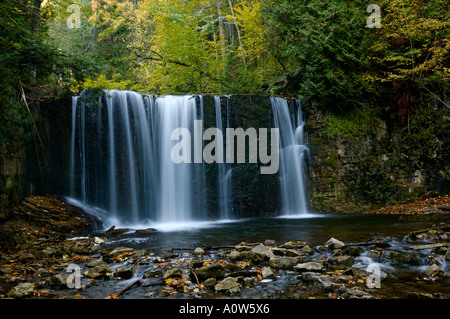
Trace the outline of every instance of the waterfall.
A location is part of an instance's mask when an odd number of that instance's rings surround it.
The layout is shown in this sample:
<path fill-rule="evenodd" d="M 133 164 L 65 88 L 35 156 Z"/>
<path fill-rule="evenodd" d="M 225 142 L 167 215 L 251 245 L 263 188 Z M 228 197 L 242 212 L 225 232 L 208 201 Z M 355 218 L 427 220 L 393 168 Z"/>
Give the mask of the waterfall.
<path fill-rule="evenodd" d="M 305 161 L 309 153 L 308 149 L 304 143 L 303 136 L 304 124 L 300 102 L 296 102 L 298 107 L 296 114 L 290 114 L 288 104 L 285 98 L 271 97 L 271 103 L 274 116 L 274 121 L 275 127 L 278 127 L 280 131 L 279 156 L 280 160 L 280 170 L 279 174 L 283 208 L 283 215 L 289 216 L 292 215 L 299 215 L 308 213 L 308 207 L 305 183 L 306 168 Z"/>
<path fill-rule="evenodd" d="M 230 180 L 231 178 L 231 171 L 228 166 L 224 159 L 224 151 L 218 156 L 220 156 L 218 164 L 218 185 L 219 213 L 220 219 L 230 219 L 230 206 L 231 184 Z M 223 132 L 224 132 L 222 122 L 222 116 L 220 96 L 214 96 L 214 101 L 216 121 L 216 128 Z"/>
<path fill-rule="evenodd" d="M 83 205 L 95 207 L 110 214 L 109 219 L 115 224 L 184 224 L 194 221 L 204 221 L 211 217 L 221 220 L 233 218 L 232 180 L 239 181 L 242 171 L 235 164 L 226 162 L 224 151 L 217 149 L 217 163 L 206 164 L 202 157 L 205 144 L 203 139 L 204 125 L 214 126 L 222 132 L 231 127 L 232 108 L 229 98 L 222 109 L 221 97 L 214 95 L 212 110 L 204 110 L 203 97 L 195 95 L 175 96 L 171 95 L 156 97 L 129 91 L 107 90 L 99 97 L 90 90 L 72 99 L 72 130 L 70 154 L 70 196 Z M 308 209 L 305 185 L 305 158 L 309 155 L 303 139 L 304 122 L 299 104 L 290 111 L 286 99 L 271 98 L 275 127 L 279 128 L 280 139 L 279 144 L 279 178 L 282 197 L 283 214 L 288 216 L 307 213 Z M 210 206 L 208 184 L 217 195 L 217 205 Z M 178 162 L 172 158 L 175 149 L 184 160 Z M 217 212 L 206 211 L 211 206 L 217 207 Z M 185 143 L 193 148 L 179 147 Z M 188 132 L 187 136 L 179 132 Z"/>
<path fill-rule="evenodd" d="M 194 125 L 196 120 L 203 121 L 203 108 L 202 99 L 198 104 L 196 96 L 167 96 L 155 98 L 130 91 L 107 90 L 103 101 L 95 103 L 88 97 L 74 97 L 72 109 L 72 127 L 70 175 L 70 189 L 71 197 L 78 197 L 83 205 L 89 204 L 110 212 L 110 218 L 119 223 L 136 224 L 146 222 L 168 223 L 173 222 L 181 223 L 196 220 L 206 219 L 205 176 L 204 162 L 197 162 L 176 164 L 171 158 L 172 147 L 178 142 L 170 140 L 174 128 L 186 128 L 192 132 L 196 129 Z"/>

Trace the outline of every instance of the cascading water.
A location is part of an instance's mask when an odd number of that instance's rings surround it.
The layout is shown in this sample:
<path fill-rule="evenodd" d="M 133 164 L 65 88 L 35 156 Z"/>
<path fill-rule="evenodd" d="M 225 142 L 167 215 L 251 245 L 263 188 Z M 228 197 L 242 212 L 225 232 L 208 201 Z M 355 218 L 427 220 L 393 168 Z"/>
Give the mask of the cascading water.
<path fill-rule="evenodd" d="M 71 197 L 80 198 L 82 203 L 96 206 L 110 212 L 112 219 L 119 223 L 129 223 L 134 224 L 152 221 L 162 223 L 175 222 L 179 223 L 205 219 L 205 178 L 202 163 L 176 164 L 171 158 L 172 147 L 177 142 L 171 140 L 172 131 L 176 128 L 184 127 L 193 132 L 195 120 L 202 120 L 202 104 L 198 107 L 194 96 L 166 96 L 157 98 L 128 91 L 110 90 L 105 92 L 105 103 L 92 103 L 77 97 L 73 99 L 72 139 L 71 156 Z"/>
<path fill-rule="evenodd" d="M 308 206 L 305 183 L 306 168 L 305 161 L 305 157 L 309 155 L 309 151 L 303 140 L 304 122 L 300 103 L 296 102 L 298 107 L 297 114 L 290 114 L 288 104 L 285 98 L 271 97 L 271 103 L 274 116 L 275 127 L 278 127 L 280 131 L 279 156 L 280 160 L 280 184 L 282 197 L 283 211 L 283 215 L 288 216 L 294 216 L 308 213 Z"/>
<path fill-rule="evenodd" d="M 218 193 L 220 213 L 220 219 L 230 219 L 230 212 L 231 178 L 231 169 L 229 168 L 229 164 L 225 163 L 224 156 L 225 155 L 222 151 L 219 155 L 218 170 Z M 214 96 L 214 100 L 216 121 L 216 128 L 223 132 L 224 132 L 222 122 L 222 116 L 220 96 Z"/>
<path fill-rule="evenodd" d="M 233 218 L 232 205 L 233 192 L 231 188 L 235 165 L 226 162 L 223 150 L 217 156 L 215 181 L 207 180 L 206 162 L 199 156 L 204 148 L 203 136 L 205 119 L 202 96 L 171 96 L 155 97 L 129 91 L 109 90 L 98 98 L 90 91 L 72 99 L 72 126 L 70 176 L 70 195 L 83 205 L 94 207 L 110 214 L 109 221 L 115 224 L 184 224 L 206 220 L 210 217 L 222 220 Z M 303 121 L 300 108 L 295 114 L 290 114 L 287 101 L 280 98 L 271 98 L 275 127 L 279 128 L 280 137 L 279 150 L 280 168 L 279 172 L 283 207 L 283 214 L 289 216 L 307 213 L 307 200 L 304 183 L 305 161 L 308 151 L 303 141 Z M 190 161 L 178 163 L 172 159 L 174 147 L 181 141 L 172 138 L 176 129 L 185 129 L 191 133 L 188 144 L 193 145 L 193 150 L 189 152 Z M 214 115 L 207 122 L 222 132 L 230 126 L 231 109 L 230 98 L 226 104 L 226 117 L 222 115 L 221 97 L 214 96 Z M 208 191 L 206 185 L 217 185 L 217 212 L 209 212 Z"/>

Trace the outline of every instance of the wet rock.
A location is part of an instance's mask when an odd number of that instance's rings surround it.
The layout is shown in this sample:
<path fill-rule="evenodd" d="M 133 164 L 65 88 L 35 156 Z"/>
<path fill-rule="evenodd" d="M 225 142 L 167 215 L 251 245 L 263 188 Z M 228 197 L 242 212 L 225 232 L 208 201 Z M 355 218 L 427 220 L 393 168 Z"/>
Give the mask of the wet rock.
<path fill-rule="evenodd" d="M 331 279 L 329 277 L 323 276 L 315 272 L 305 272 L 301 274 L 301 279 L 313 287 L 324 291 L 328 291 L 332 290 L 333 286 Z"/>
<path fill-rule="evenodd" d="M 229 255 L 229 259 L 232 261 L 236 261 L 238 260 L 240 256 L 240 252 L 238 251 L 232 251 Z"/>
<path fill-rule="evenodd" d="M 336 239 L 332 237 L 324 244 L 325 247 L 332 250 L 337 249 L 341 249 L 345 247 L 345 243 Z"/>
<path fill-rule="evenodd" d="M 51 247 L 46 247 L 46 248 L 42 250 L 42 253 L 48 257 L 50 257 L 54 255 L 56 255 L 57 251 L 57 250 Z"/>
<path fill-rule="evenodd" d="M 212 264 L 214 265 L 209 265 L 203 268 L 201 268 L 191 269 L 191 280 L 195 282 L 198 280 L 198 281 L 202 282 L 208 278 L 210 278 L 221 279 L 225 277 L 225 274 L 223 270 L 223 266 L 219 264 Z"/>
<path fill-rule="evenodd" d="M 447 276 L 443 270 L 438 265 L 434 264 L 430 266 L 425 272 L 426 275 L 432 277 L 438 277 L 443 278 L 447 277 Z"/>
<path fill-rule="evenodd" d="M 117 236 L 121 235 L 130 231 L 131 230 L 127 228 L 123 228 L 115 229 L 115 226 L 112 226 L 111 228 L 107 230 L 104 234 L 104 236 L 113 237 L 113 236 Z"/>
<path fill-rule="evenodd" d="M 434 299 L 433 295 L 429 293 L 423 293 L 413 292 L 409 292 L 406 294 L 406 298 L 411 299 Z"/>
<path fill-rule="evenodd" d="M 385 255 L 392 261 L 397 263 L 401 263 L 413 265 L 420 265 L 421 263 L 419 259 L 415 256 L 410 254 L 403 253 L 395 251 L 386 251 Z"/>
<path fill-rule="evenodd" d="M 32 295 L 33 295 L 34 287 L 35 286 L 31 283 L 26 282 L 28 283 L 23 283 L 18 285 L 11 289 L 8 293 L 8 297 L 15 298 L 21 298 L 28 297 Z"/>
<path fill-rule="evenodd" d="M 182 270 L 179 268 L 170 268 L 172 269 L 168 269 L 163 275 L 162 277 L 163 281 L 165 279 L 178 277 L 181 278 L 183 274 Z"/>
<path fill-rule="evenodd" d="M 301 248 L 309 244 L 305 241 L 289 241 L 279 246 L 280 248 L 295 249 Z"/>
<path fill-rule="evenodd" d="M 156 231 L 156 229 L 152 228 L 148 228 L 144 229 L 139 229 L 135 230 L 135 233 L 138 234 L 144 234 L 151 233 Z"/>
<path fill-rule="evenodd" d="M 306 254 L 310 254 L 314 252 L 313 251 L 309 245 L 305 245 L 304 247 L 300 249 L 300 251 Z"/>
<path fill-rule="evenodd" d="M 354 260 L 353 257 L 349 256 L 338 256 L 336 257 L 331 257 L 327 259 L 324 263 L 324 264 L 328 269 L 335 270 L 344 270 L 349 268 L 354 264 Z"/>
<path fill-rule="evenodd" d="M 131 265 L 130 267 L 117 268 L 115 271 L 114 275 L 117 277 L 124 279 L 131 279 L 134 275 L 134 269 Z"/>
<path fill-rule="evenodd" d="M 240 244 L 235 246 L 235 249 L 240 252 L 243 251 L 249 251 L 253 248 L 249 246 L 248 247 L 247 243 L 244 242 Z"/>
<path fill-rule="evenodd" d="M 264 243 L 264 245 L 269 246 L 276 246 L 276 242 L 275 240 L 267 239 L 266 239 Z"/>
<path fill-rule="evenodd" d="M 205 252 L 202 248 L 198 247 L 193 251 L 194 256 L 195 255 L 204 255 L 205 253 Z"/>
<path fill-rule="evenodd" d="M 106 254 L 107 256 L 112 257 L 116 257 L 124 253 L 133 253 L 136 251 L 132 248 L 126 247 L 115 247 L 117 248 L 113 248 L 111 251 L 107 251 Z M 103 253 L 105 250 L 102 251 L 102 252 Z"/>
<path fill-rule="evenodd" d="M 23 263 L 27 263 L 31 261 L 35 260 L 35 256 L 33 254 L 29 253 L 26 253 L 19 256 L 19 261 Z"/>
<path fill-rule="evenodd" d="M 238 258 L 235 260 L 244 260 L 249 261 L 253 263 L 259 263 L 264 261 L 266 257 L 264 255 L 251 251 L 242 251 L 241 253 L 240 251 Z"/>
<path fill-rule="evenodd" d="M 263 267 L 261 270 L 261 274 L 263 279 L 276 279 L 276 275 L 275 274 L 270 267 Z"/>
<path fill-rule="evenodd" d="M 97 267 L 101 265 L 106 264 L 102 259 L 96 259 L 89 261 L 86 265 L 86 267 L 90 268 Z"/>
<path fill-rule="evenodd" d="M 304 254 L 294 249 L 280 248 L 274 248 L 272 249 L 273 255 L 281 256 L 294 257 L 302 256 Z"/>
<path fill-rule="evenodd" d="M 260 273 L 255 271 L 245 270 L 243 271 L 239 271 L 233 272 L 228 275 L 228 277 L 255 277 L 259 275 Z"/>
<path fill-rule="evenodd" d="M 341 296 L 344 298 L 355 299 L 372 299 L 375 298 L 361 288 L 359 287 L 353 287 Z"/>
<path fill-rule="evenodd" d="M 217 285 L 217 280 L 214 278 L 207 278 L 203 283 L 203 285 L 207 288 L 211 288 L 215 287 L 216 283 Z"/>
<path fill-rule="evenodd" d="M 109 279 L 109 275 L 110 276 L 113 274 L 111 269 L 108 267 L 106 263 L 102 263 L 104 264 L 101 264 L 95 268 L 90 270 L 87 274 L 88 277 L 92 279 Z"/>
<path fill-rule="evenodd" d="M 264 258 L 262 259 L 269 259 L 273 257 L 274 257 L 274 253 L 272 251 L 269 247 L 262 244 L 260 244 L 252 248 L 251 252 L 258 254 Z"/>
<path fill-rule="evenodd" d="M 303 262 L 305 260 L 301 257 L 274 257 L 276 258 L 271 258 L 268 263 L 269 266 L 273 268 L 282 269 L 290 269 L 292 268 L 299 263 Z"/>
<path fill-rule="evenodd" d="M 347 255 L 354 257 L 356 257 L 360 255 L 361 253 L 361 248 L 360 248 L 357 246 L 352 246 L 345 248 L 343 251 L 344 254 Z"/>
<path fill-rule="evenodd" d="M 240 294 L 242 286 L 239 282 L 239 278 L 233 277 L 227 277 L 215 285 L 215 291 L 218 292 L 223 292 L 228 293 L 232 295 Z"/>
<path fill-rule="evenodd" d="M 298 271 L 301 272 L 309 272 L 318 271 L 318 272 L 322 271 L 324 267 L 322 263 L 314 262 L 308 262 L 306 263 L 300 263 L 294 266 L 293 268 Z"/>
<path fill-rule="evenodd" d="M 54 288 L 68 288 L 67 284 L 68 280 L 70 274 L 62 273 L 54 275 L 48 279 L 48 284 Z"/>

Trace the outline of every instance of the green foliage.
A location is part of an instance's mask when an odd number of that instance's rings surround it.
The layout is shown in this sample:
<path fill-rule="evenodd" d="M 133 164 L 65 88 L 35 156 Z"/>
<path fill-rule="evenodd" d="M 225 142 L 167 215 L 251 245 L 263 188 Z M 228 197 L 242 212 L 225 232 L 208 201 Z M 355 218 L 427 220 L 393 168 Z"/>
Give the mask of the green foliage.
<path fill-rule="evenodd" d="M 340 1 L 285 1 L 265 1 L 262 7 L 263 18 L 266 22 L 265 38 L 277 61 L 283 66 L 284 73 L 288 82 L 294 82 L 289 93 L 298 95 L 302 101 L 307 102 L 312 99 L 318 102 L 320 106 L 330 106 L 344 108 L 348 105 L 350 100 L 360 98 L 363 79 L 361 75 L 367 64 L 364 48 L 361 44 L 364 38 L 365 28 L 365 8 L 361 1 L 344 2 Z"/>
<path fill-rule="evenodd" d="M 362 109 L 354 109 L 346 113 L 339 115 L 330 115 L 325 122 L 326 133 L 328 137 L 333 138 L 339 137 L 344 138 L 350 138 L 358 140 L 367 138 L 369 136 L 375 133 L 377 126 L 378 128 L 380 109 L 378 108 L 366 108 Z"/>

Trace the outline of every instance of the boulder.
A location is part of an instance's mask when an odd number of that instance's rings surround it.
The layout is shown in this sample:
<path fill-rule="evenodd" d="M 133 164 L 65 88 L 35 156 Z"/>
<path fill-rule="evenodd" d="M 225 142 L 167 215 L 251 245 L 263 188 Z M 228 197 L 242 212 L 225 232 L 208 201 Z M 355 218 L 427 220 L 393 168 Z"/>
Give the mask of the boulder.
<path fill-rule="evenodd" d="M 236 277 L 227 277 L 215 285 L 215 291 L 218 292 L 223 292 L 228 293 L 233 295 L 242 293 L 241 292 L 241 290 L 242 286 L 239 281 L 240 281 L 240 278 Z"/>
<path fill-rule="evenodd" d="M 328 291 L 332 290 L 333 286 L 331 279 L 329 277 L 323 276 L 315 272 L 303 272 L 301 276 L 302 280 L 309 284 L 311 286 L 317 289 L 323 290 L 324 291 Z"/>
<path fill-rule="evenodd" d="M 238 251 L 233 251 L 229 254 L 229 258 L 231 261 L 235 261 L 238 260 L 240 256 L 240 252 Z"/>
<path fill-rule="evenodd" d="M 301 248 L 309 244 L 305 241 L 289 241 L 279 246 L 280 248 L 295 249 Z"/>
<path fill-rule="evenodd" d="M 434 264 L 433 263 L 425 272 L 425 274 L 428 276 L 436 277 L 440 277 L 442 278 L 447 277 L 447 276 L 443 270 L 438 265 Z"/>
<path fill-rule="evenodd" d="M 304 261 L 305 260 L 301 257 L 274 257 L 276 258 L 271 258 L 268 263 L 269 266 L 273 268 L 282 269 L 290 269 L 292 268 L 299 263 Z"/>
<path fill-rule="evenodd" d="M 361 248 L 357 246 L 351 246 L 349 247 L 348 247 L 343 250 L 343 254 L 348 255 L 354 257 L 356 257 L 360 255 L 361 253 Z"/>
<path fill-rule="evenodd" d="M 117 268 L 115 271 L 114 275 L 119 278 L 126 279 L 131 279 L 134 275 L 134 269 L 131 265 L 130 267 L 125 267 Z"/>
<path fill-rule="evenodd" d="M 261 274 L 263 279 L 276 279 L 276 275 L 275 274 L 270 267 L 263 267 L 261 270 Z"/>
<path fill-rule="evenodd" d="M 209 265 L 203 268 L 199 268 L 191 269 L 191 279 L 194 283 L 198 281 L 202 282 L 208 278 L 212 278 L 219 279 L 223 278 L 225 276 L 222 265 L 217 264 L 212 264 L 214 265 Z"/>
<path fill-rule="evenodd" d="M 106 265 L 106 263 L 101 259 L 96 259 L 89 261 L 86 265 L 86 267 L 90 268 L 97 267 L 104 264 Z"/>
<path fill-rule="evenodd" d="M 70 274 L 61 273 L 59 274 L 54 275 L 48 279 L 48 284 L 53 287 L 62 288 L 68 288 L 67 284 L 68 278 Z"/>
<path fill-rule="evenodd" d="M 331 257 L 327 259 L 324 263 L 324 264 L 328 269 L 333 270 L 344 270 L 349 268 L 354 264 L 354 260 L 353 257 L 349 256 L 337 256 L 335 257 Z"/>
<path fill-rule="evenodd" d="M 217 282 L 215 278 L 210 278 L 206 279 L 203 283 L 203 285 L 207 288 L 211 288 L 216 287 L 214 286 L 218 283 Z"/>
<path fill-rule="evenodd" d="M 258 263 L 262 262 L 266 259 L 265 255 L 251 251 L 241 251 L 239 254 L 238 258 L 235 260 L 245 260 L 249 261 L 253 263 Z"/>
<path fill-rule="evenodd" d="M 293 268 L 298 271 L 301 272 L 307 272 L 322 271 L 324 267 L 322 263 L 314 262 L 308 262 L 306 263 L 300 263 L 294 266 Z"/>
<path fill-rule="evenodd" d="M 386 251 L 386 254 L 389 259 L 396 263 L 401 263 L 406 264 L 415 265 L 417 266 L 421 264 L 420 260 L 415 256 L 413 255 L 395 251 Z"/>
<path fill-rule="evenodd" d="M 193 251 L 194 256 L 195 255 L 204 255 L 205 253 L 205 252 L 202 248 L 198 247 Z"/>
<path fill-rule="evenodd" d="M 15 298 L 20 298 L 27 297 L 33 295 L 34 287 L 33 283 L 30 283 L 26 282 L 28 283 L 23 283 L 18 285 L 11 289 L 8 293 L 8 297 Z"/>
<path fill-rule="evenodd" d="M 332 250 L 337 249 L 341 249 L 345 247 L 345 243 L 336 239 L 332 237 L 324 244 L 325 247 Z"/>
<path fill-rule="evenodd" d="M 273 257 L 274 257 L 274 253 L 272 251 L 269 247 L 262 244 L 260 244 L 252 248 L 251 252 L 253 252 L 262 256 L 264 260 L 265 259 L 269 259 Z"/>
<path fill-rule="evenodd" d="M 183 273 L 181 269 L 179 268 L 172 268 L 170 269 L 169 269 L 163 274 L 162 279 L 164 280 L 170 278 L 178 277 L 182 277 Z"/>

